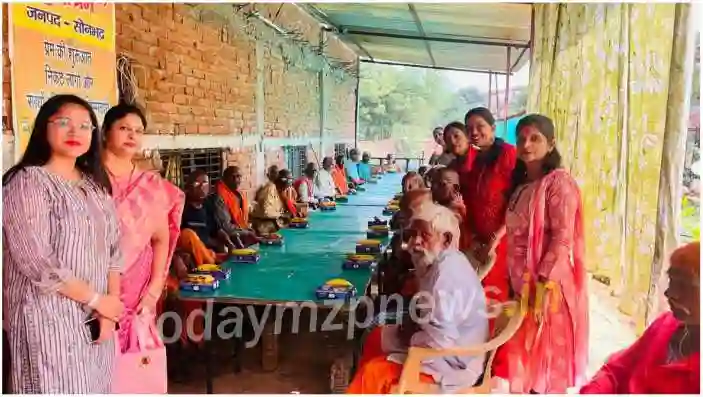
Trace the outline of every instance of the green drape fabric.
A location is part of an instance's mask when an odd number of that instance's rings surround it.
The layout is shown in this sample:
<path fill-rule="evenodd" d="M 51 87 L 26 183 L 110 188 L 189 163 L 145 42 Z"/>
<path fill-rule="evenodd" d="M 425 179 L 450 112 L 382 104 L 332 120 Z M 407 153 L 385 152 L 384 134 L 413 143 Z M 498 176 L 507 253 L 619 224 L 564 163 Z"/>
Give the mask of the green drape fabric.
<path fill-rule="evenodd" d="M 586 221 L 588 270 L 606 278 L 619 300 L 621 310 L 635 319 L 640 331 L 659 312 L 661 278 L 669 252 L 677 245 L 680 201 L 680 182 L 689 92 L 692 58 L 691 6 L 687 4 L 550 4 L 535 4 L 535 22 L 528 111 L 546 114 L 554 120 L 557 131 L 557 145 L 568 167 L 582 188 Z"/>

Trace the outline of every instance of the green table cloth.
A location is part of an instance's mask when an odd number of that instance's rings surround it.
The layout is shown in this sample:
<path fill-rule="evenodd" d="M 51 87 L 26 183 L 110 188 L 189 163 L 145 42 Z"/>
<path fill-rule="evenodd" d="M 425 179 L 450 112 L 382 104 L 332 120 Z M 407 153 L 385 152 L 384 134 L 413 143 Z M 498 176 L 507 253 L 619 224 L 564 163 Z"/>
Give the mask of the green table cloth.
<path fill-rule="evenodd" d="M 285 229 L 280 231 L 285 241 L 282 247 L 261 246 L 260 251 L 261 260 L 255 264 L 225 264 L 233 269 L 230 279 L 221 282 L 219 289 L 212 293 L 196 292 L 180 292 L 180 298 L 186 300 L 206 300 L 225 301 L 235 303 L 277 303 L 311 301 L 321 304 L 324 302 L 316 300 L 315 290 L 329 279 L 342 278 L 351 282 L 356 288 L 359 295 L 363 294 L 371 276 L 371 270 L 343 270 L 342 266 L 346 253 L 355 251 L 356 242 L 366 238 L 367 222 L 375 216 L 385 220 L 389 218 L 382 215 L 382 206 L 401 190 L 400 181 L 403 175 L 396 174 L 385 176 L 378 184 L 368 185 L 366 191 L 350 197 L 349 203 L 338 203 L 336 211 L 325 212 L 315 211 L 309 215 L 309 229 Z"/>

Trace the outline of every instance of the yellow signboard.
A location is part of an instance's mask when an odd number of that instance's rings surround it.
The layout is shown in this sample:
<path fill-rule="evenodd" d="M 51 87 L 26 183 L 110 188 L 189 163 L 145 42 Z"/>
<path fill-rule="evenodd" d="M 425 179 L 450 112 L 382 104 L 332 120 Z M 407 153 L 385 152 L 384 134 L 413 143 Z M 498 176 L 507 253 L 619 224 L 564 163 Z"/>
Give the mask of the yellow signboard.
<path fill-rule="evenodd" d="M 116 77 L 115 28 L 114 4 L 102 3 L 10 3 L 9 8 L 10 36 L 9 45 L 12 70 L 12 104 L 16 147 L 15 156 L 18 160 L 25 151 L 37 111 L 46 100 L 56 94 L 74 94 L 88 100 L 101 121 L 107 110 L 118 101 Z"/>

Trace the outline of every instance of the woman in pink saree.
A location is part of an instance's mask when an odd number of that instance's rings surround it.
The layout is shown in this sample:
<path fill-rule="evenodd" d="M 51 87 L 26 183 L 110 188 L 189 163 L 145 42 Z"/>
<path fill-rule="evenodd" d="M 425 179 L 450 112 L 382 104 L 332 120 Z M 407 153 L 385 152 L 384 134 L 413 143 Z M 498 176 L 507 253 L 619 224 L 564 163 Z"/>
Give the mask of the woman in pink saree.
<path fill-rule="evenodd" d="M 513 175 L 513 184 L 506 219 L 510 284 L 515 298 L 521 300 L 528 311 L 524 322 L 516 334 L 505 346 L 509 366 L 508 371 L 511 393 L 564 394 L 568 389 L 582 383 L 585 376 L 588 354 L 588 310 L 581 203 L 580 191 L 575 181 L 568 172 L 560 168 L 561 158 L 554 144 L 554 127 L 551 119 L 534 113 L 522 119 L 517 126 L 517 150 L 518 160 Z"/>
<path fill-rule="evenodd" d="M 112 184 L 114 198 L 121 224 L 121 245 L 125 262 L 121 285 L 121 298 L 125 306 L 125 312 L 120 321 L 119 340 L 123 352 L 132 348 L 138 342 L 130 339 L 132 323 L 136 315 L 151 316 L 155 321 L 156 309 L 164 290 L 169 267 L 179 234 L 181 217 L 184 203 L 184 194 L 175 186 L 155 172 L 142 170 L 132 161 L 140 147 L 146 124 L 145 115 L 136 105 L 120 104 L 108 110 L 103 123 L 104 162 Z"/>

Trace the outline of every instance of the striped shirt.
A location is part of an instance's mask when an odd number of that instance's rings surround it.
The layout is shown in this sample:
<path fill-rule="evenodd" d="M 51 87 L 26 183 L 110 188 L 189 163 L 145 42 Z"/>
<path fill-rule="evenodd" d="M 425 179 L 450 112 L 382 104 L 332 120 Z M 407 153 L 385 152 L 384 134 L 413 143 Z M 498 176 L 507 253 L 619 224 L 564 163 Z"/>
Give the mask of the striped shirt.
<path fill-rule="evenodd" d="M 8 332 L 12 359 L 11 389 L 13 393 L 49 393 L 53 394 L 80 393 L 110 393 L 115 348 L 113 340 L 100 344 L 91 344 L 89 329 L 84 323 L 88 316 L 81 305 L 55 292 L 63 280 L 74 278 L 85 281 L 99 294 L 107 293 L 108 270 L 122 270 L 122 261 L 119 246 L 119 226 L 112 199 L 89 180 L 70 182 L 40 167 L 29 167 L 17 173 L 3 189 L 3 294 L 5 309 L 4 318 Z"/>

